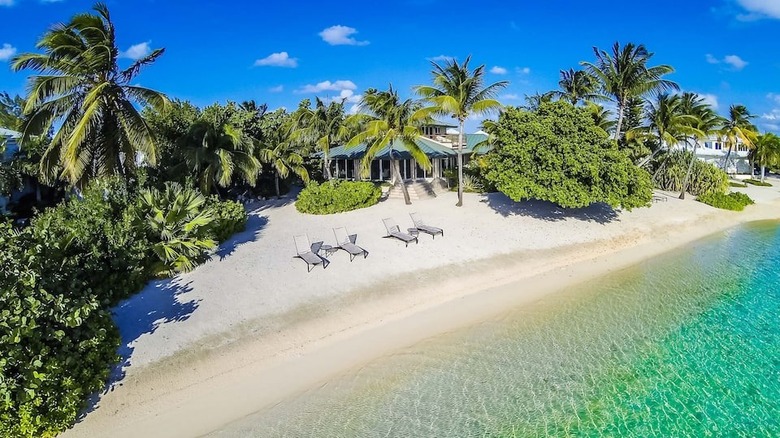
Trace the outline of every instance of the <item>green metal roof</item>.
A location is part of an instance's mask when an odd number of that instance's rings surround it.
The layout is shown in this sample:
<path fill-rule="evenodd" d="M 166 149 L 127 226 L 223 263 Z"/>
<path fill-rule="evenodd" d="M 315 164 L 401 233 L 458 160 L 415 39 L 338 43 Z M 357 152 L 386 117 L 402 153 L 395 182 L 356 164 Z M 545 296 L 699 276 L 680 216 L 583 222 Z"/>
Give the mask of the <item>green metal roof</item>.
<path fill-rule="evenodd" d="M 488 135 L 484 133 L 474 133 L 470 134 L 464 134 L 465 138 L 465 152 L 472 152 L 474 148 L 479 144 L 488 140 Z M 478 152 L 483 153 L 488 151 L 493 148 L 488 145 L 483 145 Z"/>
<path fill-rule="evenodd" d="M 452 148 L 429 139 L 422 137 L 415 140 L 418 147 L 430 158 L 444 158 L 457 155 Z M 401 140 L 395 140 L 390 144 L 381 149 L 375 156 L 376 159 L 390 159 L 390 154 L 393 150 L 393 157 L 397 159 L 408 159 L 412 157 Z M 335 147 L 330 149 L 330 159 L 357 159 L 362 158 L 365 153 L 366 146 L 362 144 L 348 149 L 344 146 Z"/>

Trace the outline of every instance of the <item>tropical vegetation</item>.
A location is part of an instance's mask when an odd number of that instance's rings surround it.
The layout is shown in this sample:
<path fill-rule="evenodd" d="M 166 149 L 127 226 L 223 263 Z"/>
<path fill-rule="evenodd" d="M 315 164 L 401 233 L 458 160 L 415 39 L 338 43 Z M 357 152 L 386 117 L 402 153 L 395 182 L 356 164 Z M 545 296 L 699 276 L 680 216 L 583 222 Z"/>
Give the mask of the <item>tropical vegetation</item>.
<path fill-rule="evenodd" d="M 331 180 L 320 184 L 313 182 L 301 191 L 295 204 L 298 212 L 318 215 L 340 213 L 373 206 L 379 201 L 381 194 L 381 189 L 371 182 L 360 182 Z"/>
<path fill-rule="evenodd" d="M 742 211 L 746 206 L 754 204 L 754 201 L 746 194 L 739 192 L 724 193 L 714 192 L 712 193 L 708 193 L 697 198 L 698 201 L 717 208 L 735 211 Z"/>

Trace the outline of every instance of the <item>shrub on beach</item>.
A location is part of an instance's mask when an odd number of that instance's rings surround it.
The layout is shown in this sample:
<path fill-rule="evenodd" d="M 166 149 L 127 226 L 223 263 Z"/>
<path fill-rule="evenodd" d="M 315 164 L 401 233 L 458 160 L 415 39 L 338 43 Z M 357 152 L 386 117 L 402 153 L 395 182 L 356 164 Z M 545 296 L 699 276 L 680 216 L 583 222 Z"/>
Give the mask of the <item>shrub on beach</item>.
<path fill-rule="evenodd" d="M 371 182 L 339 181 L 335 180 L 320 184 L 313 182 L 301 191 L 295 204 L 298 212 L 313 214 L 330 214 L 350 211 L 375 205 L 381 196 L 381 189 Z"/>
<path fill-rule="evenodd" d="M 734 192 L 726 194 L 715 192 L 711 192 L 698 197 L 697 200 L 713 207 L 723 209 L 735 211 L 741 211 L 748 205 L 754 204 L 754 201 L 746 194 L 738 192 Z"/>
<path fill-rule="evenodd" d="M 563 102 L 543 103 L 537 111 L 528 111 L 517 108 L 507 108 L 491 128 L 495 147 L 485 158 L 487 171 L 485 177 L 499 190 L 515 201 L 531 199 L 546 200 L 565 208 L 586 207 L 594 203 L 603 202 L 613 207 L 629 209 L 649 205 L 652 198 L 652 185 L 649 173 L 635 165 L 594 121 L 590 112 Z"/>
<path fill-rule="evenodd" d="M 692 159 L 693 165 L 688 183 L 687 192 L 695 196 L 711 193 L 725 193 L 729 186 L 728 175 L 715 165 L 693 158 L 693 153 L 688 151 L 673 151 L 658 159 L 659 167 L 655 172 L 654 179 L 657 188 L 662 190 L 680 192 Z"/>

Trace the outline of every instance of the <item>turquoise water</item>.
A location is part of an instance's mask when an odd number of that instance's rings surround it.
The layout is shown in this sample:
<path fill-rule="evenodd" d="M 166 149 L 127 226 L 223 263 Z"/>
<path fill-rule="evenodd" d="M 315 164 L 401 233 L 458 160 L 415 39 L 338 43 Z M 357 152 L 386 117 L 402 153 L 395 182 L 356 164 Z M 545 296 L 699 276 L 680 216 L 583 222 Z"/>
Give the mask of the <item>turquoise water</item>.
<path fill-rule="evenodd" d="M 305 437 L 463 437 L 610 436 L 631 437 L 780 436 L 780 227 L 772 222 L 743 226 L 620 272 L 557 294 L 533 305 L 510 311 L 505 317 L 430 340 L 375 361 L 307 393 L 223 428 L 212 436 Z"/>

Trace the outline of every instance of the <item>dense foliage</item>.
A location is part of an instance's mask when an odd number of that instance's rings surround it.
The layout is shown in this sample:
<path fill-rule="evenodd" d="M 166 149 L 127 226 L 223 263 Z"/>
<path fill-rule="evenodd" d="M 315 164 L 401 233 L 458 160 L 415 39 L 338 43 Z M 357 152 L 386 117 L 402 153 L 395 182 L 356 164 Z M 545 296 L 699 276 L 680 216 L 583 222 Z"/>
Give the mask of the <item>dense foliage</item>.
<path fill-rule="evenodd" d="M 735 211 L 741 211 L 748 205 L 754 204 L 754 201 L 746 194 L 738 192 L 734 192 L 726 194 L 719 192 L 712 192 L 699 196 L 697 199 L 698 201 L 717 208 Z"/>
<path fill-rule="evenodd" d="M 673 151 L 660 158 L 659 167 L 654 176 L 655 183 L 659 189 L 678 192 L 682 190 L 684 180 L 690 166 L 691 168 L 687 192 L 696 196 L 712 192 L 725 193 L 729 186 L 728 176 L 724 171 L 712 164 L 694 158 L 692 152 L 684 151 Z"/>
<path fill-rule="evenodd" d="M 647 205 L 652 197 L 652 187 L 650 175 L 646 171 L 639 169 L 596 124 L 588 111 L 563 102 L 543 103 L 537 112 L 515 109 L 506 109 L 492 129 L 495 149 L 487 155 L 487 179 L 496 185 L 497 189 L 516 201 L 531 199 L 547 200 L 565 208 L 585 207 L 600 202 L 616 207 L 629 209 Z"/>
<path fill-rule="evenodd" d="M 150 190 L 141 191 L 119 179 L 95 181 L 83 194 L 43 213 L 24 230 L 14 231 L 7 224 L 0 225 L 0 352 L 0 436 L 52 436 L 70 425 L 84 406 L 89 394 L 100 389 L 105 383 L 110 367 L 117 359 L 118 333 L 110 317 L 110 308 L 139 290 L 162 265 L 170 267 L 169 272 L 205 259 L 215 237 L 224 238 L 229 232 L 238 231 L 247 221 L 242 205 L 205 198 L 196 192 L 169 185 L 169 192 Z M 167 261 L 165 247 L 179 249 L 183 246 L 190 248 L 187 261 L 179 257 Z M 194 250 L 189 239 L 194 235 L 211 243 Z M 203 230 L 193 226 L 202 215 L 212 219 Z M 201 200 L 193 219 L 192 198 Z"/>
<path fill-rule="evenodd" d="M 295 205 L 299 212 L 313 214 L 330 214 L 350 211 L 371 206 L 377 203 L 381 195 L 381 191 L 375 184 L 368 182 L 357 182 L 332 180 L 321 184 L 313 182 L 300 192 Z"/>

